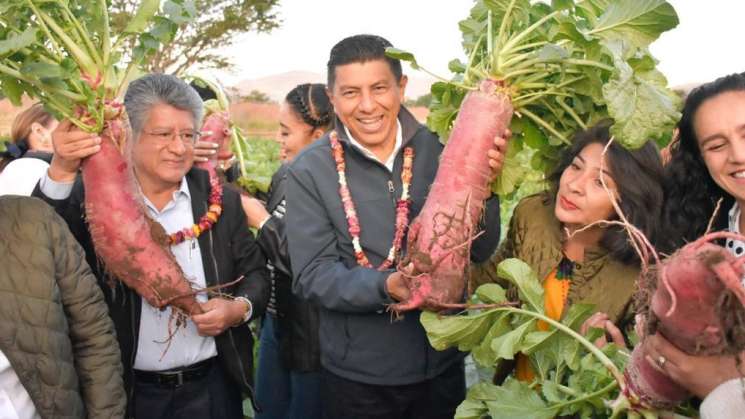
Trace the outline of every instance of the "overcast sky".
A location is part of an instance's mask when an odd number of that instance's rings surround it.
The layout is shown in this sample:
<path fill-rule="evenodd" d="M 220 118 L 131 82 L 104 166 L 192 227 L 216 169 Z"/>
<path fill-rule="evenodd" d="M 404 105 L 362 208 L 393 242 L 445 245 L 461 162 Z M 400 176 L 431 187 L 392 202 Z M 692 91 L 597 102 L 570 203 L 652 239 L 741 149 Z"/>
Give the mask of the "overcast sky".
<path fill-rule="evenodd" d="M 237 68 L 234 73 L 221 76 L 225 84 L 295 70 L 323 72 L 330 48 L 345 36 L 361 33 L 374 33 L 386 37 L 397 47 L 414 52 L 420 64 L 448 77 L 447 64 L 453 58 L 462 58 L 461 38 L 457 23 L 467 16 L 473 2 L 466 0 L 280 0 L 279 13 L 282 21 L 280 27 L 268 34 L 248 34 L 241 37 L 228 51 L 236 58 Z M 678 13 L 680 20 L 679 26 L 661 37 L 652 47 L 652 53 L 660 60 L 660 68 L 667 76 L 671 85 L 709 81 L 721 75 L 745 70 L 745 53 L 742 45 L 745 41 L 745 0 L 669 0 Z"/>

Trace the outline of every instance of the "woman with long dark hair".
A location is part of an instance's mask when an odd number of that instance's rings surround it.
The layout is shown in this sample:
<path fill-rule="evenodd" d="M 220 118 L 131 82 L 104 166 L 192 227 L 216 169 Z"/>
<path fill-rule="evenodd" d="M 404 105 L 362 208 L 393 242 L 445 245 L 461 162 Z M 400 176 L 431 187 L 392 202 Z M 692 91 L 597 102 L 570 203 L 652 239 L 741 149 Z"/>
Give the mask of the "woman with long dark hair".
<path fill-rule="evenodd" d="M 263 412 L 257 414 L 257 419 L 321 419 L 320 392 L 320 352 L 318 340 L 318 314 L 316 308 L 293 295 L 291 291 L 292 276 L 288 254 L 284 220 L 286 163 L 290 162 L 303 148 L 322 136 L 333 124 L 334 113 L 323 84 L 301 84 L 288 93 L 280 109 L 280 126 L 277 136 L 281 146 L 281 158 L 285 163 L 273 177 L 266 207 L 256 199 L 244 197 L 243 202 L 249 225 L 258 230 L 257 241 L 267 256 L 272 282 L 271 298 L 262 324 L 257 371 L 257 401 Z"/>
<path fill-rule="evenodd" d="M 633 321 L 632 299 L 641 263 L 622 226 L 599 223 L 617 218 L 609 193 L 613 195 L 626 218 L 653 242 L 656 238 L 663 197 L 661 158 L 655 145 L 651 141 L 637 150 L 630 151 L 613 141 L 603 155 L 610 138 L 608 123 L 604 123 L 577 134 L 572 145 L 565 151 L 557 168 L 550 178 L 551 191 L 524 198 L 515 208 L 506 239 L 489 262 L 476 268 L 472 276 L 473 287 L 489 282 L 499 282 L 496 265 L 508 258 L 518 258 L 526 262 L 543 281 L 546 315 L 559 320 L 573 303 L 593 303 L 597 312 L 584 323 L 582 330 L 592 327 L 605 328 L 615 343 L 626 345 L 621 330 Z M 516 376 L 525 381 L 533 381 L 533 372 L 528 357 L 518 357 Z M 548 328 L 542 322 L 538 328 Z"/>
<path fill-rule="evenodd" d="M 741 216 L 745 203 L 745 72 L 723 77 L 694 89 L 687 97 L 679 125 L 679 140 L 671 151 L 671 158 L 665 170 L 665 205 L 662 219 L 665 223 L 661 250 L 670 253 L 704 234 L 712 220 L 712 230 L 726 230 L 737 233 L 745 233 L 745 219 Z M 658 335 L 647 338 L 646 350 L 651 359 L 657 362 L 660 370 L 704 400 L 701 409 L 701 418 L 740 418 L 745 407 L 740 381 L 741 371 L 738 367 L 745 359 L 745 355 L 741 353 L 739 362 L 732 356 L 688 356 Z M 724 245 L 737 257 L 745 255 L 745 242 L 728 239 Z"/>

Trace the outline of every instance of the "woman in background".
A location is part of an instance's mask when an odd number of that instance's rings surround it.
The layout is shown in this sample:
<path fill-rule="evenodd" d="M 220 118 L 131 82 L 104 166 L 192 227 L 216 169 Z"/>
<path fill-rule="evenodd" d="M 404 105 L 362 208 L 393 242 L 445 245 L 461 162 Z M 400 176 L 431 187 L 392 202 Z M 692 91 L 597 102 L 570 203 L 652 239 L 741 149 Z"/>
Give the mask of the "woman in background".
<path fill-rule="evenodd" d="M 284 163 L 273 177 L 266 206 L 256 199 L 243 196 L 243 203 L 249 225 L 258 230 L 257 240 L 267 257 L 272 283 L 271 298 L 262 325 L 259 348 L 256 391 L 257 401 L 263 412 L 257 414 L 256 419 L 321 419 L 320 384 L 320 361 L 318 337 L 318 314 L 316 308 L 293 295 L 291 288 L 292 278 L 283 219 L 285 211 L 285 184 L 286 166 L 302 149 L 324 135 L 333 125 L 334 114 L 323 84 L 301 84 L 288 93 L 280 109 L 278 139 L 281 144 L 281 157 Z"/>
<path fill-rule="evenodd" d="M 42 104 L 37 103 L 16 116 L 11 128 L 11 142 L 4 143 L 6 150 L 0 154 L 0 195 L 19 195 L 30 196 L 37 183 L 49 167 L 53 150 L 51 138 L 51 133 L 59 122 L 45 110 Z"/>

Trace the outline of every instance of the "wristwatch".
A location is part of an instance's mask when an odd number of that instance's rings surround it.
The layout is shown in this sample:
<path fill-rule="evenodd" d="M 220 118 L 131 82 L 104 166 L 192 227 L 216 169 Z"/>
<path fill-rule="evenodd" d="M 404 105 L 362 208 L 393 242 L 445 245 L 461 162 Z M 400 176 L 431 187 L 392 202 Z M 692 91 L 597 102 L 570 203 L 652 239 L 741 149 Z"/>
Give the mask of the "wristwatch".
<path fill-rule="evenodd" d="M 251 317 L 252 313 L 252 304 L 248 298 L 240 296 L 234 298 L 235 301 L 240 301 L 245 303 L 247 308 L 245 313 L 242 318 L 240 323 L 239 323 L 235 326 L 248 322 Z"/>

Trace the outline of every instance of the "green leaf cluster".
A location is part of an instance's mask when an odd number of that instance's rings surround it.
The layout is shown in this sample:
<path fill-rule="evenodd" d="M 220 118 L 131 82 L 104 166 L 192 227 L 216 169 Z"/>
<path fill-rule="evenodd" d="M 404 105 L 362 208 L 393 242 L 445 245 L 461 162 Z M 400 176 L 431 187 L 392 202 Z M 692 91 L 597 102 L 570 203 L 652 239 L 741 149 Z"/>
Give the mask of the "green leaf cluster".
<path fill-rule="evenodd" d="M 127 84 L 137 73 L 141 63 L 162 44 L 172 41 L 178 27 L 175 21 L 191 19 L 196 11 L 190 5 L 192 0 L 167 0 L 161 12 L 161 0 L 140 0 L 135 16 L 130 16 L 124 29 L 112 32 L 109 16 L 110 0 L 5 0 L 0 7 L 0 89 L 16 105 L 24 94 L 42 101 L 48 109 L 58 116 L 67 118 L 83 129 L 94 132 L 101 132 L 106 115 L 106 105 L 120 96 Z"/>
<path fill-rule="evenodd" d="M 519 352 L 528 357 L 536 376 L 534 383 L 526 383 L 510 378 L 503 385 L 497 386 L 490 383 L 478 383 L 469 390 L 466 400 L 459 406 L 455 417 L 459 419 L 491 417 L 495 418 L 552 418 L 558 416 L 600 417 L 609 415 L 611 411 L 606 402 L 615 398 L 618 394 L 620 371 L 626 363 L 628 354 L 614 345 L 608 345 L 601 350 L 590 343 L 598 336 L 583 337 L 577 333 L 582 324 L 593 312 L 593 306 L 581 304 L 571 305 L 559 323 L 545 317 L 543 302 L 544 297 L 541 283 L 528 265 L 517 259 L 508 259 L 499 264 L 497 274 L 518 292 L 521 308 L 507 306 L 474 310 L 459 315 L 443 316 L 428 312 L 422 313 L 421 320 L 432 346 L 440 351 L 453 346 L 462 351 L 470 351 L 474 359 L 479 365 L 489 368 L 506 359 L 514 359 Z M 504 303 L 507 299 L 505 290 L 499 284 L 485 284 L 476 290 L 472 302 L 486 304 Z M 547 331 L 536 327 L 538 319 L 550 323 Z"/>
<path fill-rule="evenodd" d="M 515 113 L 512 123 L 513 139 L 504 172 L 493 186 L 494 191 L 504 196 L 514 192 L 530 171 L 544 175 L 554 168 L 561 150 L 570 143 L 574 133 L 605 119 L 614 121 L 611 130 L 616 141 L 633 150 L 649 140 L 666 141 L 679 117 L 680 99 L 667 85 L 666 79 L 656 68 L 656 61 L 647 48 L 662 33 L 675 27 L 679 21 L 674 10 L 665 0 L 554 0 L 549 3 L 526 0 L 477 0 L 468 17 L 459 23 L 468 63 L 454 60 L 448 65 L 454 76 L 433 85 L 428 126 L 446 141 L 466 93 L 485 79 L 498 80 L 503 86 L 502 92 L 511 98 Z M 389 55 L 412 63 L 414 68 L 421 68 L 412 53 L 393 49 Z"/>
<path fill-rule="evenodd" d="M 232 128 L 239 136 L 239 140 L 234 140 L 232 146 L 234 153 L 242 159 L 241 170 L 242 174 L 237 183 L 251 194 L 264 193 L 268 192 L 272 177 L 281 164 L 279 157 L 279 151 L 280 145 L 275 141 L 271 139 L 252 138 L 248 139 L 243 136 L 237 127 Z"/>

